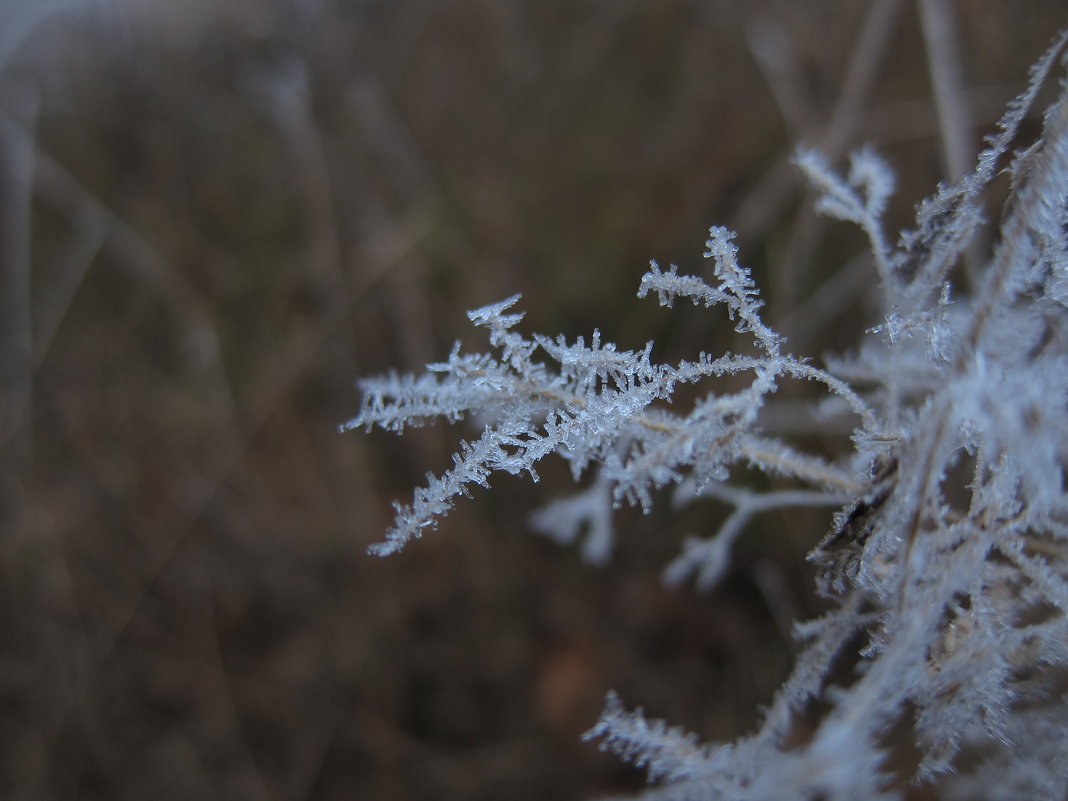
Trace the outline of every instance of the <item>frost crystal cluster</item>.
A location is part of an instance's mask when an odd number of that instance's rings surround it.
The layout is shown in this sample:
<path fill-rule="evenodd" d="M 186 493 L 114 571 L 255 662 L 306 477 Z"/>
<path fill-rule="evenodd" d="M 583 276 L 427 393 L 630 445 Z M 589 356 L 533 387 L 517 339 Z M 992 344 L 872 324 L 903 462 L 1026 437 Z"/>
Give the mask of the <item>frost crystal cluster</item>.
<path fill-rule="evenodd" d="M 815 152 L 801 152 L 797 162 L 821 193 L 820 210 L 858 225 L 869 238 L 885 308 L 883 320 L 851 355 L 818 368 L 786 351 L 784 340 L 761 320 L 759 293 L 726 228 L 711 228 L 705 256 L 713 268 L 710 282 L 652 264 L 637 292 L 668 306 L 679 299 L 724 311 L 753 343 L 747 354 L 700 354 L 672 365 L 653 362 L 652 349 L 620 350 L 594 333 L 589 342 L 518 334 L 517 296 L 470 313 L 471 322 L 487 330 L 492 354 L 453 353 L 422 376 L 365 379 L 363 408 L 344 428 L 400 430 L 439 418 L 478 420 L 482 435 L 460 446 L 451 468 L 416 491 L 374 553 L 391 554 L 428 529 L 474 484 L 487 486 L 494 472 L 537 474 L 538 463 L 552 453 L 565 459 L 587 488 L 534 514 L 534 527 L 567 542 L 585 532 L 584 556 L 602 562 L 612 546 L 611 508 L 623 502 L 649 507 L 655 489 L 674 484 L 678 498 L 712 494 L 735 510 L 709 539 L 689 541 L 666 570 L 666 579 L 714 585 L 729 560 L 731 543 L 752 516 L 774 506 L 837 506 L 832 527 L 811 557 L 820 567 L 819 591 L 833 603 L 831 612 L 796 629 L 805 648 L 755 733 L 728 744 L 709 743 L 628 709 L 614 693 L 588 737 L 647 770 L 652 785 L 642 799 L 901 799 L 910 785 L 937 784 L 940 798 L 1061 799 L 1068 797 L 1068 510 L 1063 466 L 1068 445 L 1068 89 L 1064 82 L 1035 142 L 1021 146 L 1020 126 L 1066 45 L 1065 34 L 1032 70 L 1029 88 L 1010 106 L 972 172 L 919 205 L 916 227 L 889 244 L 880 220 L 894 181 L 887 167 L 869 150 L 854 155 L 848 174 L 841 177 Z M 760 433 L 757 420 L 769 396 L 788 379 L 814 380 L 853 422 L 852 449 L 829 461 Z M 951 291 L 950 276 L 983 223 L 980 194 L 1003 171 L 1012 182 L 993 246 L 966 288 Z M 760 493 L 731 483 L 735 465 L 789 477 L 798 488 Z M 730 393 L 708 392 L 683 413 L 667 404 L 680 387 L 732 375 Z"/>

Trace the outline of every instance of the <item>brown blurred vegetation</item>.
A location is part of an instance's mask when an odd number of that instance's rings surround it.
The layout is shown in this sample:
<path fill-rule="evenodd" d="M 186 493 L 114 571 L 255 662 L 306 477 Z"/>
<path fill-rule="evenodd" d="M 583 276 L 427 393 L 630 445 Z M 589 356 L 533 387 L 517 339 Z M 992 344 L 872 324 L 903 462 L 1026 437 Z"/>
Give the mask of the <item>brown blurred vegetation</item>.
<path fill-rule="evenodd" d="M 412 432 L 403 439 L 336 433 L 359 404 L 353 377 L 440 359 L 465 331 L 464 310 L 522 291 L 527 330 L 587 335 L 593 326 L 628 347 L 654 337 L 670 352 L 729 346 L 724 320 L 680 309 L 674 317 L 632 297 L 649 257 L 696 270 L 707 225 L 732 225 L 795 352 L 816 356 L 868 326 L 865 273 L 845 266 L 863 244 L 851 231 L 815 220 L 788 159 L 797 141 L 824 146 L 836 160 L 864 141 L 885 153 L 902 175 L 894 223 L 946 173 L 918 4 L 717 0 L 574 2 L 250 0 L 189 4 L 0 4 L 0 261 L 3 271 L 0 422 L 0 789 L 17 799 L 573 799 L 640 786 L 642 778 L 578 739 L 596 719 L 606 689 L 713 740 L 743 734 L 790 667 L 789 619 L 814 613 L 803 556 L 828 523 L 816 512 L 770 520 L 743 544 L 735 573 L 711 596 L 659 587 L 658 573 L 684 534 L 710 531 L 722 508 L 620 514 L 621 544 L 609 568 L 598 570 L 525 531 L 524 514 L 568 482 L 553 474 L 539 488 L 508 481 L 458 508 L 432 536 L 385 562 L 363 554 L 388 523 L 391 501 L 447 463 L 460 428 Z M 955 19 L 961 84 L 973 119 L 963 140 L 973 150 L 1064 19 L 1060 2 L 939 2 Z"/>

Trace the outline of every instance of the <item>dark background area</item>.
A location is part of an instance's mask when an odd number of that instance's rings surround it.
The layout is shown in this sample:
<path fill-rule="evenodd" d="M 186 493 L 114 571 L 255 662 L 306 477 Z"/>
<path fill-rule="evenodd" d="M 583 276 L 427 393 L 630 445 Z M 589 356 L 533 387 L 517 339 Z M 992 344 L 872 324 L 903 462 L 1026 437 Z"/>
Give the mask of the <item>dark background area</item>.
<path fill-rule="evenodd" d="M 829 511 L 762 517 L 739 546 L 736 568 L 714 593 L 662 588 L 658 575 L 685 535 L 710 533 L 727 512 L 709 501 L 677 514 L 666 501 L 651 515 L 620 511 L 618 550 L 603 569 L 527 531 L 525 514 L 571 486 L 563 468 L 547 465 L 540 486 L 509 478 L 459 506 L 433 534 L 386 561 L 364 555 L 390 521 L 390 503 L 449 462 L 464 425 L 391 435 L 336 432 L 359 407 L 354 377 L 444 359 L 456 337 L 482 350 L 463 312 L 522 291 L 525 331 L 603 336 L 631 348 L 653 337 L 667 356 L 732 347 L 731 325 L 716 311 L 662 310 L 633 296 L 650 257 L 696 273 L 708 224 L 732 226 L 793 352 L 813 356 L 847 345 L 874 320 L 860 235 L 817 219 L 790 157 L 797 143 L 822 146 L 839 165 L 852 147 L 872 143 L 900 173 L 889 231 L 908 220 L 913 204 L 955 171 L 941 144 L 919 4 L 713 0 L 495 2 L 232 0 L 221 2 L 8 3 L 0 5 L 0 266 L 3 272 L 0 433 L 0 794 L 17 799 L 577 799 L 642 787 L 642 777 L 579 739 L 597 719 L 606 690 L 709 739 L 732 739 L 750 729 L 792 663 L 789 622 L 818 612 L 804 555 L 828 527 Z M 972 116 L 962 139 L 973 152 L 1065 18 L 1061 2 L 929 2 L 951 16 L 961 98 Z"/>

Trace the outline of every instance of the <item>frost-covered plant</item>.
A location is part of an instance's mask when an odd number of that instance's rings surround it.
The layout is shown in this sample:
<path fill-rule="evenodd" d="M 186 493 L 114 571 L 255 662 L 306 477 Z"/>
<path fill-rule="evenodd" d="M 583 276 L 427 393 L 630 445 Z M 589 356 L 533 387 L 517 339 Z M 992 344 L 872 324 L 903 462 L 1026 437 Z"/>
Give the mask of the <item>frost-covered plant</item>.
<path fill-rule="evenodd" d="M 1039 139 L 1015 154 L 1020 124 L 1068 41 L 1065 33 L 1033 69 L 1028 89 L 1010 106 L 972 172 L 919 205 L 916 225 L 890 246 L 880 224 L 893 184 L 891 172 L 871 151 L 859 151 L 843 179 L 814 152 L 801 152 L 797 162 L 822 193 L 821 210 L 859 225 L 870 240 L 886 314 L 853 355 L 818 368 L 786 352 L 783 339 L 762 322 L 758 292 L 726 229 L 712 227 L 705 255 L 713 265 L 713 282 L 650 265 L 637 294 L 723 308 L 753 345 L 751 354 L 706 355 L 672 365 L 653 362 L 651 344 L 638 351 L 622 351 L 593 334 L 590 343 L 518 334 L 517 296 L 470 313 L 471 322 L 488 330 L 493 355 L 454 352 L 422 376 L 365 379 L 362 411 L 345 428 L 401 429 L 435 419 L 476 418 L 484 426 L 477 440 L 462 443 L 451 468 L 417 491 L 373 553 L 391 554 L 432 526 L 472 484 L 487 486 L 494 471 L 536 474 L 537 463 L 554 453 L 569 461 L 575 478 L 593 472 L 587 489 L 536 512 L 533 526 L 567 542 L 586 530 L 585 556 L 601 562 L 612 548 L 611 508 L 625 501 L 649 508 L 655 488 L 676 484 L 678 498 L 712 494 L 736 509 L 712 538 L 687 542 L 665 576 L 709 586 L 722 574 L 732 542 L 752 515 L 777 505 L 838 505 L 832 528 L 811 558 L 821 566 L 819 589 L 834 605 L 825 616 L 797 627 L 805 648 L 756 732 L 730 744 L 701 744 L 697 737 L 627 710 L 614 693 L 588 737 L 645 769 L 655 786 L 641 796 L 650 799 L 899 799 L 909 783 L 937 782 L 946 798 L 1064 799 L 1068 794 L 1068 514 L 1063 468 L 1068 432 L 1068 83 L 1047 112 Z M 853 420 L 852 449 L 831 462 L 759 433 L 759 416 L 766 400 L 785 379 L 816 380 Z M 951 292 L 950 274 L 982 223 L 980 194 L 1002 169 L 1011 175 L 1011 188 L 992 252 L 968 292 Z M 667 406 L 678 387 L 729 375 L 749 377 L 740 390 L 707 393 L 683 413 Z M 805 488 L 761 493 L 731 484 L 731 468 L 739 464 L 790 477 Z M 827 710 L 801 738 L 795 728 L 815 707 Z"/>

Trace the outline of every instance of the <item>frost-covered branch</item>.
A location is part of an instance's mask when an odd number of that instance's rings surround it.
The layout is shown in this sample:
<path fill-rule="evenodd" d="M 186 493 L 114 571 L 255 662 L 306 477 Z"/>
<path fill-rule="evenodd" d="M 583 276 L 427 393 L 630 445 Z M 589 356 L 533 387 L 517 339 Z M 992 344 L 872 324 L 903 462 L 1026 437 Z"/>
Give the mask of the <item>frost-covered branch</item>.
<path fill-rule="evenodd" d="M 612 547 L 612 508 L 625 500 L 649 509 L 656 489 L 674 485 L 678 503 L 709 495 L 732 508 L 716 530 L 688 540 L 664 573 L 667 581 L 713 585 L 729 563 L 730 548 L 756 514 L 785 507 L 837 506 L 824 539 L 811 555 L 829 611 L 797 629 L 802 652 L 757 731 L 732 743 L 714 744 L 625 708 L 614 693 L 588 738 L 645 769 L 656 786 L 639 796 L 650 801 L 821 799 L 901 799 L 908 785 L 929 784 L 947 799 L 1063 799 L 1068 797 L 1068 695 L 1068 493 L 1064 465 L 1068 449 L 1068 85 L 1063 83 L 1036 139 L 1016 153 L 1026 117 L 1068 43 L 1066 31 L 1036 65 L 1026 91 L 1009 107 L 972 171 L 919 205 L 915 227 L 890 245 L 882 230 L 882 214 L 894 183 L 888 167 L 868 149 L 856 154 L 844 179 L 814 151 L 797 159 L 821 194 L 822 211 L 860 226 L 868 236 L 883 298 L 882 316 L 853 351 L 820 367 L 785 352 L 785 340 L 762 321 L 760 295 L 726 228 L 711 228 L 705 256 L 713 262 L 712 282 L 652 263 L 638 290 L 668 306 L 680 298 L 726 314 L 751 341 L 755 355 L 701 353 L 674 364 L 655 363 L 651 347 L 622 351 L 595 332 L 589 342 L 518 333 L 517 296 L 470 313 L 471 322 L 488 330 L 491 354 L 453 353 L 420 377 L 391 375 L 365 381 L 362 412 L 344 427 L 401 431 L 408 425 L 475 417 L 483 427 L 480 438 L 460 445 L 452 467 L 416 491 L 374 553 L 392 553 L 430 527 L 475 485 L 487 486 L 495 472 L 530 474 L 551 453 L 569 461 L 576 481 L 593 474 L 585 488 L 534 513 L 532 527 L 570 544 L 586 531 L 583 553 L 591 561 L 606 563 Z M 808 453 L 759 429 L 766 403 L 786 379 L 813 380 L 857 419 L 849 445 L 831 456 Z M 993 251 L 967 293 L 951 287 L 952 268 L 984 221 L 980 203 L 985 189 L 1003 167 L 1013 180 Z M 739 465 L 791 483 L 760 491 L 740 485 Z M 667 406 L 681 385 L 708 385 L 686 411 Z"/>
<path fill-rule="evenodd" d="M 588 345 L 581 336 L 570 344 L 564 337 L 524 336 L 514 330 L 524 315 L 512 312 L 519 295 L 468 313 L 473 324 L 488 329 L 492 354 L 466 354 L 456 345 L 446 362 L 433 364 L 420 376 L 388 375 L 359 382 L 364 393 L 361 413 L 342 426 L 342 430 L 380 428 L 396 432 L 437 419 L 455 422 L 474 415 L 486 424 L 481 437 L 473 443 L 461 443 L 452 468 L 439 476 L 431 475 L 409 504 L 396 504 L 396 517 L 383 542 L 371 548 L 376 555 L 393 553 L 434 525 L 474 485 L 488 487 L 493 472 L 528 473 L 537 481 L 536 464 L 551 453 L 568 460 L 577 481 L 590 465 L 597 465 L 601 491 L 549 507 L 534 523 L 561 539 L 573 540 L 580 525 L 597 520 L 596 536 L 588 542 L 587 557 L 602 562 L 610 547 L 612 534 L 602 506 L 610 491 L 613 506 L 623 501 L 650 509 L 654 491 L 690 475 L 699 485 L 725 480 L 732 465 L 744 462 L 821 487 L 857 489 L 856 479 L 843 470 L 754 436 L 762 404 L 783 377 L 818 381 L 845 400 L 860 418 L 862 429 L 877 425 L 873 411 L 844 381 L 781 351 L 781 338 L 761 321 L 759 294 L 748 270 L 739 265 L 731 232 L 714 226 L 706 245 L 719 284 L 711 285 L 698 277 L 660 271 L 654 262 L 640 283 L 639 296 L 655 292 L 668 307 L 679 296 L 709 307 L 723 305 L 739 331 L 751 335 L 763 356 L 699 354 L 696 360 L 669 365 L 651 362 L 652 342 L 640 351 L 621 350 L 594 332 Z M 687 414 L 669 411 L 663 402 L 671 400 L 677 386 L 740 373 L 752 373 L 752 384 L 738 392 L 704 395 Z"/>

